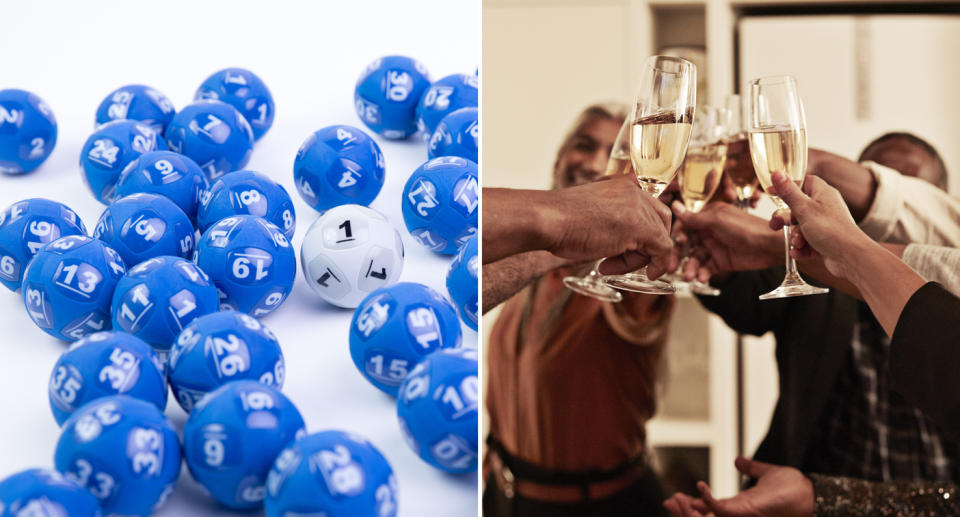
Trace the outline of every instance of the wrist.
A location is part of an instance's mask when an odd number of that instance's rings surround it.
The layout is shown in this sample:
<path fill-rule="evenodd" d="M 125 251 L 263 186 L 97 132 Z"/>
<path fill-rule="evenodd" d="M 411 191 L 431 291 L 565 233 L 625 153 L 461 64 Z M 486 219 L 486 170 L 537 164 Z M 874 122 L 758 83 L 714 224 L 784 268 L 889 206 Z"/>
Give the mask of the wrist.
<path fill-rule="evenodd" d="M 530 250 L 553 250 L 559 240 L 555 230 L 557 222 L 555 212 L 555 201 L 550 194 L 560 194 L 555 192 L 535 190 L 518 191 L 517 206 L 522 207 L 522 215 L 516 220 L 518 226 L 517 230 L 527 234 L 527 240 L 531 243 Z"/>
<path fill-rule="evenodd" d="M 874 273 L 869 272 L 868 264 L 870 259 L 886 253 L 883 248 L 864 234 L 859 232 L 851 241 L 840 247 L 843 251 L 841 256 L 837 259 L 841 267 L 840 277 L 860 288 L 864 279 L 875 278 Z"/>

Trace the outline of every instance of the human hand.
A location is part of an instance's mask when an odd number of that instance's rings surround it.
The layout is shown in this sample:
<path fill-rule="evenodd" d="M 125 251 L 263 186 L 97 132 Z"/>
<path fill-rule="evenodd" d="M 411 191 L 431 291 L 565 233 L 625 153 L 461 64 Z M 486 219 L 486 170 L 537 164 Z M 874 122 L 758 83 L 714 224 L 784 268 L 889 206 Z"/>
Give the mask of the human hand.
<path fill-rule="evenodd" d="M 763 269 L 779 263 L 783 260 L 782 241 L 777 233 L 770 230 L 765 221 L 727 203 L 717 202 L 710 203 L 698 213 L 687 211 L 681 203 L 675 201 L 673 208 L 676 219 L 675 225 L 682 229 L 681 241 L 689 241 L 692 248 L 690 258 L 684 265 L 683 276 L 686 281 L 696 278 L 702 282 L 707 282 L 712 275 L 734 271 Z"/>
<path fill-rule="evenodd" d="M 768 516 L 772 515 L 784 517 L 807 517 L 812 515 L 814 503 L 813 483 L 799 471 L 793 468 L 773 465 L 738 457 L 735 462 L 736 468 L 742 473 L 757 479 L 757 484 L 733 497 L 719 500 L 713 498 L 710 487 L 702 481 L 697 484 L 702 497 L 696 498 L 678 493 L 664 502 L 664 506 L 675 516 L 688 517 L 697 517 L 710 516 L 721 517 Z"/>
<path fill-rule="evenodd" d="M 547 218 L 552 227 L 546 233 L 555 236 L 546 249 L 558 256 L 576 260 L 593 260 L 608 256 L 600 268 L 603 274 L 626 273 L 640 268 L 651 261 L 669 261 L 673 244 L 669 236 L 671 214 L 667 207 L 641 189 L 633 176 L 621 175 L 579 186 L 555 191 L 550 208 L 552 217 Z"/>
<path fill-rule="evenodd" d="M 822 257 L 824 265 L 831 274 L 851 282 L 855 271 L 851 265 L 859 249 L 874 244 L 856 225 L 840 193 L 817 176 L 811 176 L 806 179 L 802 190 L 781 171 L 772 174 L 773 187 L 781 199 L 790 207 L 790 211 L 777 211 L 770 220 L 770 228 L 777 230 L 794 220 L 799 225 L 793 231 L 791 256 L 799 260 Z"/>

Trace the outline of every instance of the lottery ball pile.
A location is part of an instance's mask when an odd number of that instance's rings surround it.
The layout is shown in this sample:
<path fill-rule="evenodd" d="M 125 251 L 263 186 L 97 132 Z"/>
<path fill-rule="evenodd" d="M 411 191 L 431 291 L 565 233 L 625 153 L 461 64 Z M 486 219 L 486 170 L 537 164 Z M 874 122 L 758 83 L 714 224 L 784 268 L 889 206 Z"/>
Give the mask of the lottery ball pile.
<path fill-rule="evenodd" d="M 324 431 L 303 437 L 285 448 L 278 456 L 267 478 L 265 508 L 267 517 L 281 517 L 298 514 L 324 515 L 328 517 L 345 517 L 362 516 L 395 517 L 397 510 L 397 484 L 391 467 L 382 454 L 366 439 L 355 434 L 338 431 Z"/>
<path fill-rule="evenodd" d="M 164 95 L 158 91 L 145 85 L 134 84 L 122 87 L 110 93 L 101 103 L 96 112 L 96 127 L 117 120 L 131 120 L 138 121 L 150 127 L 158 134 L 162 134 L 174 116 L 175 110 L 171 101 Z"/>
<path fill-rule="evenodd" d="M 0 282 L 13 292 L 20 287 L 23 272 L 29 262 L 41 247 L 63 236 L 86 234 L 86 228 L 75 212 L 67 206 L 57 202 L 40 198 L 35 198 L 16 202 L 0 213 Z"/>
<path fill-rule="evenodd" d="M 415 170 L 408 179 L 403 191 L 402 212 L 406 226 L 411 235 L 421 244 L 438 253 L 451 255 L 477 231 L 478 219 L 479 190 L 477 164 L 465 159 L 451 156 L 438 158 L 428 161 Z"/>
<path fill-rule="evenodd" d="M 121 173 L 128 164 L 148 152 L 167 149 L 167 145 L 150 126 L 131 120 L 116 120 L 99 127 L 87 140 L 81 151 L 80 164 L 85 182 L 97 199 L 106 205 L 115 198 L 116 184 Z"/>
<path fill-rule="evenodd" d="M 294 178 L 298 191 L 305 202 L 316 210 L 322 213 L 334 207 L 346 204 L 369 205 L 377 196 L 384 185 L 385 177 L 384 157 L 377 143 L 364 132 L 352 126 L 337 125 L 323 128 L 311 135 L 301 146 L 294 163 Z"/>
<path fill-rule="evenodd" d="M 473 349 L 461 348 L 440 350 L 427 356 L 412 370 L 399 389 L 397 412 L 400 425 L 409 445 L 424 461 L 441 470 L 453 473 L 471 472 L 477 469 L 478 444 L 477 439 L 479 393 L 477 351 Z"/>
<path fill-rule="evenodd" d="M 264 218 L 281 229 L 288 240 L 292 239 L 295 229 L 295 211 L 292 200 L 284 187 L 263 174 L 252 171 L 235 171 L 216 180 L 202 198 L 197 220 L 198 229 L 203 232 L 220 220 L 235 215 L 252 215 Z"/>
<path fill-rule="evenodd" d="M 403 268 L 403 246 L 399 233 L 383 215 L 371 209 L 356 205 L 344 205 L 331 209 L 313 223 L 304 236 L 301 251 L 301 263 L 305 278 L 314 291 L 327 302 L 340 307 L 355 308 L 371 291 L 396 283 Z"/>
<path fill-rule="evenodd" d="M 416 109 L 423 92 L 430 86 L 429 74 L 425 66 L 416 60 L 405 56 L 392 55 L 376 59 L 367 66 L 357 81 L 354 92 L 355 107 L 358 115 L 367 127 L 386 138 L 393 139 L 404 139 L 417 132 Z"/>
<path fill-rule="evenodd" d="M 215 100 L 204 100 L 190 104 L 177 113 L 165 132 L 166 141 L 170 149 L 187 156 L 198 164 L 211 182 L 229 172 L 243 168 L 249 160 L 254 141 L 252 129 L 244 116 L 231 105 Z"/>
<path fill-rule="evenodd" d="M 219 100 L 231 105 L 243 115 L 250 125 L 253 133 L 254 140 L 258 140 L 271 128 L 274 118 L 275 105 L 272 95 L 263 81 L 251 71 L 240 68 L 228 68 L 214 73 L 204 81 L 195 93 L 194 100 Z"/>
<path fill-rule="evenodd" d="M 266 478 L 275 459 L 282 449 L 296 438 L 306 435 L 304 423 L 299 411 L 292 402 L 277 389 L 254 381 L 236 381 L 224 385 L 203 398 L 190 414 L 184 429 L 184 456 L 192 477 L 204 486 L 217 501 L 231 509 L 244 510 L 257 508 L 263 505 Z"/>
<path fill-rule="evenodd" d="M 82 517 L 101 517 L 102 513 L 98 501 L 88 490 L 72 480 L 65 477 L 56 470 L 44 469 L 29 469 L 10 476 L 0 482 L 0 515 L 13 517 L 26 516 L 59 516 Z"/>
<path fill-rule="evenodd" d="M 94 400 L 108 396 L 124 394 L 151 403 L 162 411 L 167 404 L 167 385 L 164 373 L 165 368 L 152 348 L 140 339 L 124 332 L 104 331 L 92 334 L 74 343 L 58 360 L 51 373 L 49 384 L 49 402 L 55 419 L 60 426 L 79 408 Z"/>
<path fill-rule="evenodd" d="M 210 276 L 219 291 L 221 308 L 240 311 L 259 317 L 276 310 L 283 302 L 291 291 L 296 272 L 296 261 L 292 246 L 279 228 L 259 217 L 248 215 L 239 215 L 223 219 L 208 229 L 200 240 L 194 262 Z"/>
<path fill-rule="evenodd" d="M 273 332 L 251 316 L 233 311 L 223 311 L 209 314 L 198 318 L 184 328 L 170 352 L 169 363 L 169 382 L 177 401 L 185 411 L 191 412 L 204 395 L 231 381 L 244 380 L 253 380 L 281 390 L 284 380 L 285 364 L 280 346 Z"/>
<path fill-rule="evenodd" d="M 161 352 L 168 350 L 177 338 L 181 330 L 196 318 L 219 310 L 219 298 L 216 288 L 204 272 L 193 263 L 182 258 L 170 256 L 161 256 L 144 261 L 129 269 L 117 284 L 112 298 L 111 311 L 113 328 L 127 332 L 143 340 Z"/>
<path fill-rule="evenodd" d="M 461 108 L 478 106 L 478 88 L 479 84 L 477 76 L 465 74 L 453 74 L 440 79 L 433 83 L 424 93 L 420 100 L 416 110 L 418 129 L 424 133 L 424 137 L 428 138 L 435 130 L 440 121 L 447 115 Z"/>
<path fill-rule="evenodd" d="M 104 514 L 137 515 L 148 515 L 163 505 L 180 474 L 181 454 L 179 439 L 172 425 L 158 408 L 152 404 L 124 395 L 115 395 L 99 399 L 81 408 L 65 422 L 55 452 L 54 460 L 57 470 L 87 489 L 99 500 Z"/>
<path fill-rule="evenodd" d="M 459 319 L 453 306 L 437 292 L 424 285 L 404 282 L 376 290 L 366 297 L 355 312 L 351 324 L 349 339 L 352 360 L 362 375 L 373 385 L 389 395 L 396 396 L 398 387 L 408 373 L 424 355 L 441 348 L 459 347 L 461 343 L 461 332 Z"/>
<path fill-rule="evenodd" d="M 33 171 L 46 160 L 54 148 L 57 140 L 58 128 L 53 112 L 45 102 L 33 93 L 15 89 L 0 90 L 0 172 L 7 174 L 21 174 Z"/>
<path fill-rule="evenodd" d="M 463 322 L 476 331 L 478 327 L 478 297 L 478 272 L 479 268 L 478 249 L 478 236 L 473 236 L 461 247 L 450 266 L 446 279 L 446 286 L 451 299 L 453 300 Z"/>
<path fill-rule="evenodd" d="M 22 294 L 28 314 L 35 324 L 50 335 L 62 340 L 73 341 L 95 332 L 110 329 L 110 304 L 114 289 L 127 269 L 117 252 L 100 241 L 79 234 L 60 238 L 44 246 L 29 263 L 24 274 Z"/>
<path fill-rule="evenodd" d="M 428 155 L 430 159 L 443 156 L 458 156 L 474 162 L 478 162 L 479 131 L 478 110 L 475 106 L 459 109 L 445 116 L 436 127 L 428 142 Z"/>
<path fill-rule="evenodd" d="M 187 215 L 172 201 L 165 196 L 141 193 L 122 198 L 112 203 L 103 211 L 93 232 L 93 237 L 102 241 L 119 253 L 125 263 L 131 266 L 154 257 L 166 255 L 184 257 L 191 257 L 194 249 L 194 227 Z"/>
<path fill-rule="evenodd" d="M 80 174 L 93 196 L 106 206 L 89 236 L 77 213 L 59 202 L 38 198 L 20 200 L 0 213 L 0 283 L 20 295 L 29 317 L 44 333 L 72 343 L 49 369 L 47 396 L 54 421 L 61 427 L 52 471 L 26 470 L 0 480 L 0 516 L 148 516 L 162 507 L 176 485 L 183 462 L 210 501 L 236 511 L 264 509 L 268 517 L 300 515 L 396 517 L 398 484 L 390 463 L 369 440 L 353 432 L 329 430 L 308 435 L 301 411 L 283 392 L 287 362 L 276 335 L 258 319 L 280 308 L 294 288 L 298 250 L 305 281 L 326 303 L 353 310 L 348 330 L 329 320 L 316 331 L 323 354 L 348 351 L 360 377 L 394 399 L 384 399 L 399 418 L 392 437 L 406 440 L 414 452 L 398 451 L 449 473 L 471 472 L 477 465 L 477 351 L 463 348 L 463 323 L 477 329 L 478 98 L 476 77 L 457 73 L 432 83 L 425 65 L 409 57 L 389 55 L 370 63 L 355 83 L 352 102 L 361 123 L 332 120 L 306 138 L 294 158 L 293 183 L 303 200 L 318 213 L 295 252 L 296 215 L 290 194 L 278 180 L 245 168 L 256 142 L 270 130 L 277 110 L 271 92 L 257 74 L 242 68 L 225 68 L 204 79 L 190 104 L 177 111 L 168 97 L 151 87 L 133 83 L 113 90 L 97 106 L 94 128 L 79 152 Z M 17 174 L 33 171 L 53 152 L 58 125 L 50 108 L 31 92 L 0 89 L 0 173 Z M 437 253 L 456 256 L 429 269 L 426 284 L 437 285 L 445 272 L 447 291 L 442 294 L 421 283 L 399 282 L 405 259 L 401 232 L 384 214 L 395 214 L 398 207 L 412 238 Z M 393 173 L 406 182 L 402 198 L 378 199 L 386 181 L 386 159 L 378 141 L 406 139 L 419 133 L 418 148 L 427 142 L 429 162 Z M 165 415 L 169 388 L 186 415 L 182 443 Z M 346 326 L 345 312 L 320 308 Z"/>
<path fill-rule="evenodd" d="M 117 199 L 140 193 L 146 193 L 164 196 L 174 202 L 192 221 L 196 219 L 201 196 L 208 188 L 208 183 L 202 171 L 194 161 L 183 155 L 170 151 L 154 151 L 145 154 L 132 162 L 122 171 L 116 187 L 115 195 Z"/>

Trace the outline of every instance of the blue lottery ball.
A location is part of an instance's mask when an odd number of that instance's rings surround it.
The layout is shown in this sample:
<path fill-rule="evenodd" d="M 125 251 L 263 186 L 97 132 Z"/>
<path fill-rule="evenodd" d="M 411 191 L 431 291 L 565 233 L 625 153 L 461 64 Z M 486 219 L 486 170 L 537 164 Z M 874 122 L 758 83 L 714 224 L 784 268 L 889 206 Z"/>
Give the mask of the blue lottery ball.
<path fill-rule="evenodd" d="M 99 399 L 82 407 L 66 421 L 56 447 L 54 460 L 56 468 L 68 478 L 87 488 L 99 501 L 105 514 L 147 516 L 161 507 L 169 496 L 180 473 L 181 459 L 180 444 L 175 430 L 163 413 L 152 404 L 124 395 L 115 395 Z"/>
<path fill-rule="evenodd" d="M 226 173 L 241 169 L 248 163 L 254 141 L 252 129 L 243 115 L 232 106 L 223 102 L 214 100 L 202 100 L 186 106 L 174 116 L 165 133 L 165 137 L 170 149 L 187 156 L 198 164 L 211 182 Z"/>
<path fill-rule="evenodd" d="M 418 129 L 423 133 L 424 138 L 429 138 L 435 130 L 440 121 L 447 115 L 461 108 L 478 106 L 478 77 L 466 74 L 453 74 L 440 79 L 433 83 L 423 94 L 419 101 L 416 112 Z"/>
<path fill-rule="evenodd" d="M 456 253 L 459 247 L 477 232 L 479 192 L 477 164 L 459 157 L 441 157 L 428 161 L 415 170 L 408 179 L 403 190 L 402 213 L 407 229 L 419 243 L 438 253 L 449 255 Z"/>
<path fill-rule="evenodd" d="M 117 283 L 127 270 L 118 253 L 101 241 L 77 234 L 60 238 L 42 247 L 27 266 L 23 277 L 22 296 L 29 315 L 36 325 L 52 336 L 67 341 L 74 341 L 94 332 L 111 329 L 110 312 L 110 302 Z"/>
<path fill-rule="evenodd" d="M 158 134 L 162 134 L 167 126 L 173 118 L 175 111 L 173 104 L 165 95 L 154 89 L 144 85 L 134 84 L 121 87 L 107 95 L 98 107 L 96 114 L 96 127 L 117 120 L 135 120 L 149 126 Z"/>
<path fill-rule="evenodd" d="M 53 112 L 47 104 L 36 95 L 26 91 L 15 89 L 0 90 L 0 172 L 8 174 L 19 174 L 31 172 L 41 165 L 53 151 L 57 140 L 58 128 Z"/>
<path fill-rule="evenodd" d="M 15 291 L 20 287 L 24 268 L 42 246 L 63 236 L 86 234 L 86 228 L 75 212 L 61 203 L 41 198 L 33 198 L 16 202 L 0 213 L 0 282 L 10 290 Z"/>
<path fill-rule="evenodd" d="M 427 463 L 443 471 L 454 473 L 465 473 L 477 470 L 478 446 L 478 399 L 479 391 L 477 350 L 469 348 L 439 350 L 425 357 L 410 373 L 401 385 L 397 401 L 398 422 L 409 446 Z"/>
<path fill-rule="evenodd" d="M 191 257 L 195 246 L 194 241 L 195 237 L 193 225 L 187 215 L 171 200 L 163 196 L 153 194 L 141 193 L 125 197 L 111 203 L 102 213 L 94 230 L 93 237 L 102 240 L 118 252 L 126 264 L 132 266 L 154 257 L 167 255 L 183 257 Z"/>
<path fill-rule="evenodd" d="M 165 409 L 167 401 L 167 387 L 164 365 L 152 348 L 140 339 L 124 332 L 104 331 L 91 334 L 72 344 L 70 348 L 60 356 L 52 371 L 48 387 L 49 402 L 55 419 L 60 426 L 79 408 L 92 401 L 107 396 L 123 394 L 154 404 L 161 412 Z"/>
<path fill-rule="evenodd" d="M 183 431 L 185 460 L 193 478 L 207 489 L 215 500 L 232 509 L 243 510 L 258 508 L 263 505 L 266 478 L 274 461 L 283 448 L 296 439 L 306 435 L 304 422 L 298 408 L 277 389 L 252 381 L 242 380 L 228 383 L 205 396 L 190 414 Z"/>
<path fill-rule="evenodd" d="M 478 236 L 473 236 L 461 247 L 451 264 L 446 277 L 446 286 L 450 296 L 458 310 L 460 317 L 467 326 L 476 331 L 478 327 L 478 293 L 479 289 L 478 272 L 479 267 L 478 250 Z"/>
<path fill-rule="evenodd" d="M 404 56 L 393 55 L 376 59 L 367 66 L 357 81 L 354 92 L 354 100 L 357 114 L 367 127 L 388 139 L 403 139 L 417 132 L 416 115 L 417 105 L 423 93 L 431 85 L 427 68 L 417 60 Z"/>
<path fill-rule="evenodd" d="M 325 431 L 308 435 L 287 446 L 277 457 L 267 478 L 265 507 L 267 517 L 284 517 L 297 514 L 322 515 L 329 517 L 395 517 L 397 513 L 397 483 L 390 464 L 377 448 L 364 438 L 355 434 L 339 431 Z"/>
<path fill-rule="evenodd" d="M 250 215 L 238 215 L 223 219 L 207 229 L 201 238 L 193 261 L 208 274 L 215 284 L 219 292 L 221 308 L 240 311 L 259 317 L 271 313 L 281 305 L 291 291 L 296 272 L 296 261 L 293 249 L 283 232 L 276 226 L 262 218 Z"/>
<path fill-rule="evenodd" d="M 236 171 L 215 181 L 202 198 L 197 220 L 198 229 L 203 232 L 220 220 L 235 215 L 252 215 L 264 218 L 275 225 L 283 231 L 288 240 L 293 238 L 296 225 L 294 205 L 291 198 L 284 187 L 265 175 L 252 171 Z"/>
<path fill-rule="evenodd" d="M 98 500 L 88 490 L 54 470 L 44 469 L 30 469 L 12 475 L 0 481 L 0 517 L 36 516 L 41 517 L 103 517 Z"/>
<path fill-rule="evenodd" d="M 428 155 L 430 159 L 443 156 L 458 156 L 478 163 L 478 150 L 480 133 L 478 119 L 478 109 L 474 107 L 467 107 L 452 112 L 442 119 L 430 137 L 428 144 Z"/>
<path fill-rule="evenodd" d="M 170 151 L 154 151 L 143 155 L 129 164 L 122 172 L 117 183 L 115 194 L 110 201 L 135 194 L 146 193 L 164 196 L 173 201 L 191 220 L 195 220 L 202 195 L 209 186 L 204 173 L 195 162 L 186 156 Z"/>
<path fill-rule="evenodd" d="M 203 82 L 196 92 L 193 100 L 219 100 L 231 105 L 243 115 L 250 125 L 253 133 L 254 140 L 259 140 L 271 127 L 274 119 L 275 107 L 273 98 L 269 90 L 262 80 L 251 71 L 240 68 L 228 68 L 214 73 Z"/>
<path fill-rule="evenodd" d="M 111 311 L 113 328 L 127 332 L 143 340 L 162 353 L 170 348 L 183 328 L 196 318 L 219 310 L 219 298 L 216 288 L 204 272 L 190 261 L 179 257 L 161 256 L 146 260 L 129 269 L 117 284 L 112 300 Z"/>
<path fill-rule="evenodd" d="M 318 130 L 303 143 L 297 154 L 294 165 L 294 180 L 299 193 L 307 204 L 321 213 L 336 206 L 347 204 L 369 205 L 379 193 L 385 181 L 385 168 L 384 157 L 377 143 L 363 131 L 351 126 L 335 125 Z"/>
<path fill-rule="evenodd" d="M 166 150 L 167 146 L 163 139 L 150 127 L 139 122 L 130 120 L 118 120 L 106 124 L 95 130 L 85 143 L 80 156 L 80 165 L 83 171 L 85 182 L 96 198 L 107 205 L 115 196 L 116 183 L 125 167 L 143 154 L 157 150 Z"/>
<path fill-rule="evenodd" d="M 190 412 L 203 396 L 229 382 L 239 380 L 252 380 L 281 390 L 283 384 L 285 368 L 284 358 L 278 342 L 271 330 L 249 315 L 233 311 L 224 311 L 206 315 L 196 319 L 181 332 L 170 352 L 169 363 L 169 382 L 178 402 L 185 411 Z"/>
<path fill-rule="evenodd" d="M 424 355 L 441 348 L 459 347 L 461 343 L 461 332 L 459 320 L 453 306 L 437 292 L 422 284 L 410 283 L 399 283 L 392 286 L 378 289 L 367 296 L 354 313 L 351 323 L 349 338 L 351 356 L 355 365 L 363 376 L 373 385 L 389 395 L 396 396 L 398 388 L 406 375 Z"/>

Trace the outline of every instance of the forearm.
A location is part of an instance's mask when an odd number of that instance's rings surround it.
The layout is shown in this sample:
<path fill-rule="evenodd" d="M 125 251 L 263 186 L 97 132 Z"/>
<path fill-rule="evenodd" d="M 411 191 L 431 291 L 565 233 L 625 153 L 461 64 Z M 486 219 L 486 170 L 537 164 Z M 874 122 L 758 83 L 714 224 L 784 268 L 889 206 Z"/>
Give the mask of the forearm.
<path fill-rule="evenodd" d="M 936 282 L 955 295 L 960 295 L 960 248 L 956 248 L 926 245 L 912 244 L 908 246 L 900 246 L 904 249 L 902 256 L 904 262 L 916 271 L 926 280 Z"/>
<path fill-rule="evenodd" d="M 923 278 L 898 258 L 893 252 L 863 236 L 859 240 L 850 242 L 849 250 L 843 260 L 845 272 L 842 276 L 848 279 L 858 290 L 888 335 L 892 336 L 901 313 L 908 300 L 925 282 Z"/>
<path fill-rule="evenodd" d="M 483 207 L 482 211 L 483 223 L 482 239 L 483 249 L 482 264 L 488 264 L 512 255 L 529 251 L 547 249 L 551 240 L 547 229 L 543 223 L 548 217 L 543 214 L 550 207 L 544 198 L 547 193 L 543 191 L 490 188 L 484 188 L 482 193 L 483 197 Z"/>
<path fill-rule="evenodd" d="M 482 312 L 485 313 L 509 298 L 524 287 L 549 271 L 567 264 L 567 260 L 556 257 L 546 251 L 532 251 L 504 258 L 495 262 L 483 265 L 483 303 Z"/>
<path fill-rule="evenodd" d="M 860 222 L 867 214 L 874 200 L 877 184 L 875 177 L 871 171 L 858 163 L 828 152 L 811 149 L 809 153 L 810 165 L 810 173 L 818 176 L 840 192 L 855 221 Z"/>
<path fill-rule="evenodd" d="M 807 260 L 798 261 L 798 266 L 804 274 L 816 279 L 822 283 L 839 290 L 857 299 L 863 300 L 863 296 L 854 284 L 842 278 L 833 275 L 826 267 L 823 262 L 822 257 Z M 904 245 L 880 243 L 881 247 L 892 253 L 898 258 L 902 257 L 905 247 Z"/>
<path fill-rule="evenodd" d="M 814 508 L 813 515 L 817 517 L 850 516 L 945 515 L 960 515 L 960 504 L 957 500 L 958 488 L 956 484 L 939 482 L 872 482 L 851 478 L 811 474 L 810 478 L 814 488 Z"/>

